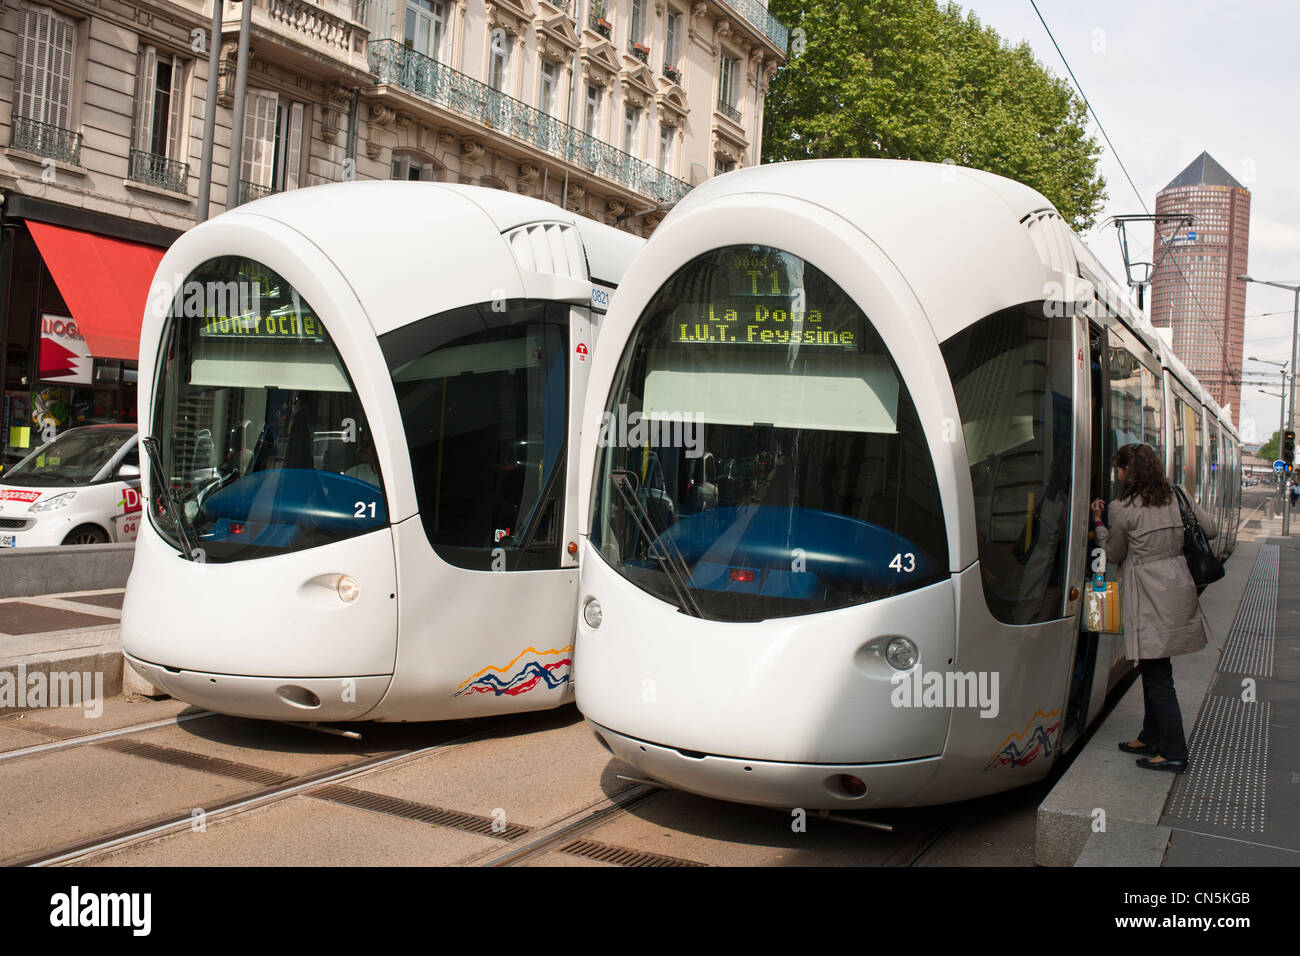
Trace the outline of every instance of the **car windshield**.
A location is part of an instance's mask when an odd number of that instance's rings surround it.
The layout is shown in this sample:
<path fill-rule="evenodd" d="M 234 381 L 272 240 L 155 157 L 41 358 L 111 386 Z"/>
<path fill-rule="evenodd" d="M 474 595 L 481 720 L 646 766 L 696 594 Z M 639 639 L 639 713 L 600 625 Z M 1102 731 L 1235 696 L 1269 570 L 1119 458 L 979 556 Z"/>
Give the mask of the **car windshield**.
<path fill-rule="evenodd" d="M 663 600 L 713 620 L 748 621 L 816 612 L 876 600 L 937 581 L 946 575 L 946 539 L 935 471 L 916 410 L 883 342 L 864 313 L 834 282 L 806 261 L 776 249 L 744 246 L 715 250 L 682 267 L 651 300 L 627 347 L 602 423 L 591 538 L 601 556 L 625 578 Z"/>
<path fill-rule="evenodd" d="M 31 485 L 76 485 L 89 483 L 134 433 L 133 429 L 100 428 L 79 428 L 68 431 L 38 449 L 0 477 L 0 483 Z"/>

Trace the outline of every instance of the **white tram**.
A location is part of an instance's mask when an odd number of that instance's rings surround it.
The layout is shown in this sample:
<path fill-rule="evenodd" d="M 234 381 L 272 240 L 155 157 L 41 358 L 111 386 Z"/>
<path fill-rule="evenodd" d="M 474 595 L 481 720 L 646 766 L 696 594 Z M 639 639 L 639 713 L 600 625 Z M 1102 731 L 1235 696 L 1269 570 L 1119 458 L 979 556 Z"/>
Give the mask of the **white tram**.
<path fill-rule="evenodd" d="M 1038 780 L 1098 714 L 1106 694 L 1126 672 L 1120 637 L 1080 632 L 1081 595 L 1090 571 L 1088 502 L 1111 495 L 1110 455 L 1122 442 L 1147 441 L 1162 451 L 1169 471 L 1221 520 L 1220 547 L 1230 551 L 1239 507 L 1240 444 L 1231 424 L 1157 337 L 1142 328 L 1126 297 L 1043 196 L 1008 179 L 950 166 L 871 160 L 831 160 L 756 167 L 699 186 L 666 218 L 628 272 L 605 326 L 589 389 L 580 474 L 590 511 L 582 531 L 581 612 L 577 642 L 577 704 L 608 749 L 651 779 L 688 791 L 748 803 L 816 809 L 921 805 L 974 797 Z"/>
<path fill-rule="evenodd" d="M 140 531 L 121 621 L 126 658 L 146 678 L 182 700 L 227 714 L 291 721 L 428 720 L 550 708 L 572 699 L 570 676 L 577 597 L 577 437 L 598 325 L 620 276 L 644 240 L 531 199 L 488 188 L 380 181 L 295 190 L 240 207 L 190 231 L 174 244 L 160 264 L 142 329 L 140 419 L 151 467 L 145 467 L 146 520 Z"/>

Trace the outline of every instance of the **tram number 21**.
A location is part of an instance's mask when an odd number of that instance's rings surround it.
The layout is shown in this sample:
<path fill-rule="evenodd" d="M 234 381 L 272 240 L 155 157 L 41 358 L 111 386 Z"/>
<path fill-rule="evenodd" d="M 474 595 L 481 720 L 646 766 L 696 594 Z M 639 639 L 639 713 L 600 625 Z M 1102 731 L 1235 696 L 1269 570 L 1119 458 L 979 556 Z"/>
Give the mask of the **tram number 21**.
<path fill-rule="evenodd" d="M 912 553 L 897 553 L 888 565 L 897 572 L 905 572 L 909 573 L 915 570 L 915 555 Z"/>
<path fill-rule="evenodd" d="M 356 510 L 353 516 L 358 518 L 367 517 L 366 509 L 369 508 L 369 517 L 376 517 L 376 507 L 374 502 L 365 502 L 359 501 L 355 503 Z"/>

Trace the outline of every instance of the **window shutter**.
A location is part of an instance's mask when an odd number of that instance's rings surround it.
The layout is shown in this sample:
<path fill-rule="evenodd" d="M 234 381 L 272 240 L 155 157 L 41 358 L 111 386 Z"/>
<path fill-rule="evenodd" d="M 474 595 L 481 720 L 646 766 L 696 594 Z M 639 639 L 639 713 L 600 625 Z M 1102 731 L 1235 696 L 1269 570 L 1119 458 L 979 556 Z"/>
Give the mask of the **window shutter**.
<path fill-rule="evenodd" d="M 152 136 L 153 108 L 157 70 L 157 50 L 151 46 L 142 46 L 137 57 L 137 69 L 135 131 L 133 138 L 133 148 L 146 152 L 150 151 Z"/>
<path fill-rule="evenodd" d="M 290 110 L 287 135 L 286 165 L 284 179 L 284 189 L 290 189 L 297 188 L 299 181 L 304 114 L 304 105 L 300 103 L 292 103 Z"/>
<path fill-rule="evenodd" d="M 16 78 L 18 90 L 16 98 L 16 114 L 30 119 L 63 128 L 70 126 L 71 97 L 75 26 L 71 21 L 48 9 L 24 8 L 22 31 L 18 41 L 19 64 Z"/>
<path fill-rule="evenodd" d="M 188 61 L 173 56 L 170 101 L 169 134 L 169 149 L 168 158 L 182 162 L 186 160 L 184 137 L 186 107 L 185 103 L 186 71 Z"/>
<path fill-rule="evenodd" d="M 420 181 L 432 182 L 436 180 L 436 169 L 433 163 L 426 162 L 422 165 L 419 177 Z"/>
<path fill-rule="evenodd" d="M 244 127 L 244 147 L 239 178 L 264 188 L 272 186 L 273 163 L 278 99 L 276 94 L 250 90 L 247 94 Z"/>

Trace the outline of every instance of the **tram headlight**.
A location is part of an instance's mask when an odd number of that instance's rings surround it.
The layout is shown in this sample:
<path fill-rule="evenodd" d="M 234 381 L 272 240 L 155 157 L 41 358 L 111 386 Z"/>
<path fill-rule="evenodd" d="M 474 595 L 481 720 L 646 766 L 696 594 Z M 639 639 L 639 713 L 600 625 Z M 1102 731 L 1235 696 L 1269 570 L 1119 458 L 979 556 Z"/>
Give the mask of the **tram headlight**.
<path fill-rule="evenodd" d="M 602 622 L 602 610 L 598 601 L 594 598 L 590 598 L 584 603 L 583 610 L 583 617 L 588 626 L 594 629 L 599 628 Z"/>
<path fill-rule="evenodd" d="M 355 601 L 359 595 L 360 590 L 359 583 L 354 579 L 347 575 L 339 575 L 336 582 L 336 588 L 339 598 L 345 603 L 351 603 Z"/>
<path fill-rule="evenodd" d="M 896 637 L 889 641 L 886 647 L 885 656 L 889 664 L 896 669 L 902 671 L 909 670 L 916 664 L 919 654 L 917 646 L 910 639 L 903 637 Z"/>

